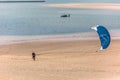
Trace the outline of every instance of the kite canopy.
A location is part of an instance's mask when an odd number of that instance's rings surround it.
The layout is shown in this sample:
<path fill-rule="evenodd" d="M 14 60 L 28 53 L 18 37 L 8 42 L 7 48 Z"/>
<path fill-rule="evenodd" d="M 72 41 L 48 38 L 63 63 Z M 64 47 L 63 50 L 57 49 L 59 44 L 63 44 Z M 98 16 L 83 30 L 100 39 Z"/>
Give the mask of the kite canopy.
<path fill-rule="evenodd" d="M 95 27 L 91 27 L 91 29 L 93 29 L 97 32 L 101 43 L 101 47 L 100 50 L 104 50 L 104 49 L 108 48 L 109 44 L 110 46 L 110 42 L 111 40 L 110 35 L 108 31 L 104 26 L 98 25 Z"/>

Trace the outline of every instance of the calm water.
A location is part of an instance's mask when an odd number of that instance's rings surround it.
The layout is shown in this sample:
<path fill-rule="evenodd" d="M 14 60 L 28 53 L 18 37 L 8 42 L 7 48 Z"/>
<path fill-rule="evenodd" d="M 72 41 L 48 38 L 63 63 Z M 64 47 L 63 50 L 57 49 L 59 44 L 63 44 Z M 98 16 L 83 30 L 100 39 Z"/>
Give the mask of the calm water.
<path fill-rule="evenodd" d="M 109 30 L 120 29 L 120 11 L 118 10 L 101 10 L 83 9 L 72 9 L 58 8 L 48 7 L 42 6 L 51 3 L 58 3 L 77 2 L 91 2 L 90 0 L 85 1 L 75 0 L 66 0 L 62 1 L 54 0 L 50 0 L 44 3 L 0 3 L 0 35 L 48 35 L 61 34 L 78 33 L 85 32 L 89 32 L 93 31 L 90 28 L 90 27 L 98 24 L 106 26 Z M 59 16 L 65 13 L 70 13 L 72 17 L 68 18 L 62 18 Z M 113 0 L 109 1 L 102 1 L 105 2 L 113 2 Z M 92 2 L 100 2 L 94 0 Z M 120 1 L 117 1 L 113 3 L 115 3 L 120 2 Z"/>

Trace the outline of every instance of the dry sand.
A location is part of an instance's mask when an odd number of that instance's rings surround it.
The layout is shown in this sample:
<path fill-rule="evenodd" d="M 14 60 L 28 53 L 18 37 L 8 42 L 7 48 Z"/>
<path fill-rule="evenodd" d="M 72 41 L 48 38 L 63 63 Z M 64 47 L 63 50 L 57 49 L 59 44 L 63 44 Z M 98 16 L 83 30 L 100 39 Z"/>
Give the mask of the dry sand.
<path fill-rule="evenodd" d="M 46 42 L 48 41 L 43 42 L 39 42 L 23 43 L 7 45 L 0 46 L 0 80 L 120 80 L 120 40 L 112 40 L 112 42 L 110 46 L 107 50 L 98 52 L 95 51 L 99 49 L 99 41 L 95 40 L 92 41 L 92 40 L 79 41 L 75 40 L 77 41 L 52 41 Z M 32 50 L 33 52 L 34 50 L 37 54 L 37 58 L 36 61 L 33 61 L 31 57 Z"/>
<path fill-rule="evenodd" d="M 54 7 L 67 8 L 75 8 L 88 9 L 107 9 L 116 10 L 120 10 L 120 4 L 110 3 L 68 3 L 64 4 L 49 4 L 46 6 Z"/>

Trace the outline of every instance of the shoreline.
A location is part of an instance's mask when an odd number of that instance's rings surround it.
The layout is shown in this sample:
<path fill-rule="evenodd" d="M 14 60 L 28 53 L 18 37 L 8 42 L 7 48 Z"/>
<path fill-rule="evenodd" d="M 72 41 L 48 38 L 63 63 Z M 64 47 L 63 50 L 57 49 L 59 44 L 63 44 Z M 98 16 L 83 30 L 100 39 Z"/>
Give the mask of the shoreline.
<path fill-rule="evenodd" d="M 110 3 L 68 3 L 64 4 L 51 4 L 45 5 L 51 7 L 65 8 L 74 8 L 87 9 L 105 9 L 116 10 L 120 10 L 120 4 Z"/>
<path fill-rule="evenodd" d="M 85 40 L 89 41 L 90 40 L 99 40 L 98 34 L 94 31 L 92 32 L 79 33 L 69 34 L 55 35 L 37 35 L 33 36 L 35 35 L 31 36 L 0 36 L 1 40 L 0 38 L 0 45 L 4 45 L 15 44 L 20 43 L 35 42 L 45 42 L 52 41 L 50 42 L 59 41 L 76 41 L 81 40 L 81 41 Z M 114 40 L 120 40 L 120 37 L 119 30 L 114 30 L 116 31 L 110 31 L 111 39 Z"/>

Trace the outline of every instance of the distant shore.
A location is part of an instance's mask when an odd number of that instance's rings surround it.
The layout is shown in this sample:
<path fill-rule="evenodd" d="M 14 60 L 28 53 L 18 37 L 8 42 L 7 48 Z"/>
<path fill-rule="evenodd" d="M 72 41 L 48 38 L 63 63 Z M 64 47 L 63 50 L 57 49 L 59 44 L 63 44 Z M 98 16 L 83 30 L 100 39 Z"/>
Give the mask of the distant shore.
<path fill-rule="evenodd" d="M 9 0 L 7 1 L 0 1 L 0 3 L 25 3 L 38 2 L 45 2 L 45 0 L 33 0 L 35 1 L 25 0 L 26 1 L 23 0 L 18 1 L 20 0 L 16 1 L 18 0 L 14 1 L 10 0 L 12 1 Z"/>
<path fill-rule="evenodd" d="M 120 4 L 110 3 L 68 3 L 64 4 L 48 4 L 47 6 L 53 7 L 66 8 L 76 8 L 89 9 L 107 9 L 116 10 L 120 10 Z"/>

